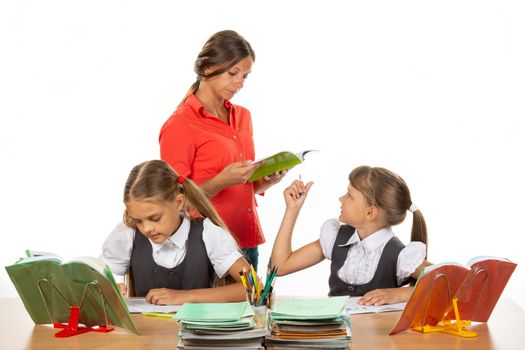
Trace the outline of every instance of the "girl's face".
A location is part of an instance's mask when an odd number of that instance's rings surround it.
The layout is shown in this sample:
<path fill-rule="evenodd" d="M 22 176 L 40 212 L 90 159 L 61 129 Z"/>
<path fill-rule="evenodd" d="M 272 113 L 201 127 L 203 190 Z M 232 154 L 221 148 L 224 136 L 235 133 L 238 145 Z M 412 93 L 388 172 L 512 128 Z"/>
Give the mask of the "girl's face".
<path fill-rule="evenodd" d="M 170 202 L 149 199 L 137 200 L 131 200 L 125 203 L 127 209 L 127 213 L 134 222 L 141 233 L 155 243 L 160 244 L 167 240 L 179 227 L 182 220 L 179 214 L 183 207 L 185 200 L 178 197 L 182 195 L 178 195 L 174 201 Z"/>
<path fill-rule="evenodd" d="M 206 80 L 212 91 L 216 96 L 223 100 L 230 100 L 242 88 L 245 81 L 251 71 L 253 61 L 251 57 L 247 57 L 242 60 L 232 67 L 223 73 Z"/>
<path fill-rule="evenodd" d="M 366 214 L 369 209 L 370 205 L 366 201 L 364 197 L 361 192 L 356 189 L 349 184 L 348 186 L 347 193 L 338 199 L 341 203 L 341 213 L 339 217 L 339 221 L 357 228 L 361 226 L 365 222 Z"/>

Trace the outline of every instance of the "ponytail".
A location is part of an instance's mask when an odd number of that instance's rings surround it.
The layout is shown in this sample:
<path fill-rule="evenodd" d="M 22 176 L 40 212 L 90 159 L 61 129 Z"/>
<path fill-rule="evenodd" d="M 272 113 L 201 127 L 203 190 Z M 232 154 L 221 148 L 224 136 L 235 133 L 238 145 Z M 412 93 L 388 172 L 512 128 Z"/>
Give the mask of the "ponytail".
<path fill-rule="evenodd" d="M 197 79 L 190 87 L 186 93 L 184 97 L 177 107 L 179 107 L 186 101 L 189 96 L 196 93 L 200 85 L 200 81 L 197 77 Z"/>
<path fill-rule="evenodd" d="M 428 252 L 428 246 L 427 229 L 425 220 L 423 215 L 419 209 L 413 211 L 413 220 L 411 234 L 411 241 L 418 241 L 424 243 L 426 246 L 426 252 Z"/>
<path fill-rule="evenodd" d="M 182 193 L 185 194 L 188 200 L 191 204 L 200 214 L 209 219 L 216 225 L 228 231 L 226 226 L 207 197 L 204 193 L 203 190 L 192 181 L 181 176 L 179 176 L 177 180 L 181 187 Z"/>

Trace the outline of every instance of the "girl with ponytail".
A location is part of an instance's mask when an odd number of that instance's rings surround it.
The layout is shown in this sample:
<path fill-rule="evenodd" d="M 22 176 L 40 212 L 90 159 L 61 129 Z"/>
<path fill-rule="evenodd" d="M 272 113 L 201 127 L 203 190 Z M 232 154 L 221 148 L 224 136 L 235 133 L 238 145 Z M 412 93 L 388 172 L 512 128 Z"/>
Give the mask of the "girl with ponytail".
<path fill-rule="evenodd" d="M 130 274 L 131 280 L 130 287 L 136 296 L 144 296 L 148 302 L 155 304 L 181 304 L 187 302 L 220 302 L 241 301 L 245 299 L 245 292 L 240 281 L 239 270 L 251 268 L 239 252 L 238 245 L 201 189 L 190 180 L 179 175 L 166 163 L 160 160 L 151 160 L 133 167 L 125 185 L 123 199 L 125 204 L 124 221 L 109 236 L 104 243 L 101 258 L 116 275 Z M 210 293 L 208 288 L 213 286 L 215 277 L 223 278 L 229 275 L 236 283 L 217 287 L 215 292 Z M 203 216 L 197 219 L 188 216 L 187 211 L 189 207 Z"/>
<path fill-rule="evenodd" d="M 408 300 L 414 288 L 397 288 L 415 282 L 422 268 L 431 264 L 426 261 L 427 231 L 423 213 L 413 204 L 408 187 L 400 176 L 387 169 L 378 167 L 359 166 L 349 174 L 349 184 L 345 194 L 339 198 L 341 205 L 341 212 L 339 218 L 326 221 L 321 228 L 320 238 L 313 242 L 295 251 L 291 250 L 291 237 L 297 217 L 311 187 L 312 183 L 305 184 L 300 181 L 295 181 L 284 191 L 286 210 L 272 252 L 271 261 L 278 269 L 278 275 L 284 275 L 295 272 L 316 264 L 326 259 L 331 260 L 331 273 L 329 279 L 330 295 L 339 295 L 362 296 L 359 302 L 366 305 L 377 305 L 395 303 Z M 405 246 L 394 234 L 391 227 L 404 221 L 408 211 L 413 215 L 411 242 Z"/>

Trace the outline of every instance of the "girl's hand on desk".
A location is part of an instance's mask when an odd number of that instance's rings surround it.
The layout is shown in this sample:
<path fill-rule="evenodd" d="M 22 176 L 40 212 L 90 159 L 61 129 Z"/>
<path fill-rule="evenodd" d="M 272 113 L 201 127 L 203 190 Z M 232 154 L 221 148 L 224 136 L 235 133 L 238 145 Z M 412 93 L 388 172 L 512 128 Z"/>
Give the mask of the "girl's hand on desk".
<path fill-rule="evenodd" d="M 178 290 L 163 288 L 159 288 L 157 289 L 151 289 L 145 297 L 147 302 L 152 304 L 161 305 L 169 305 L 182 304 L 190 301 L 190 295 L 187 290 Z"/>
<path fill-rule="evenodd" d="M 362 298 L 358 300 L 358 304 L 365 305 L 378 305 L 391 304 L 403 302 L 407 301 L 410 297 L 413 291 L 413 287 L 402 287 L 398 288 L 377 289 L 369 292 L 365 294 Z"/>
<path fill-rule="evenodd" d="M 127 297 L 127 293 L 128 293 L 127 287 L 125 283 L 118 283 L 118 287 L 120 292 L 123 297 Z"/>

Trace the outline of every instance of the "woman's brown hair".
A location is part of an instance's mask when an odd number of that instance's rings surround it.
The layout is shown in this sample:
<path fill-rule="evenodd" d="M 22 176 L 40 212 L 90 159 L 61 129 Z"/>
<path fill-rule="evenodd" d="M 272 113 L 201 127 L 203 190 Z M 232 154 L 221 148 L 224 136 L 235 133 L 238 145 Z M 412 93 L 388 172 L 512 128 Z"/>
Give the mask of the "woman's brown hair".
<path fill-rule="evenodd" d="M 255 54 L 249 42 L 236 32 L 232 30 L 224 30 L 216 33 L 211 36 L 204 45 L 195 62 L 194 67 L 194 71 L 197 75 L 197 80 L 192 85 L 180 103 L 184 103 L 188 96 L 197 92 L 201 80 L 210 78 L 222 74 L 245 58 L 250 57 L 255 63 Z M 215 68 L 207 73 L 206 72 L 207 68 Z"/>

